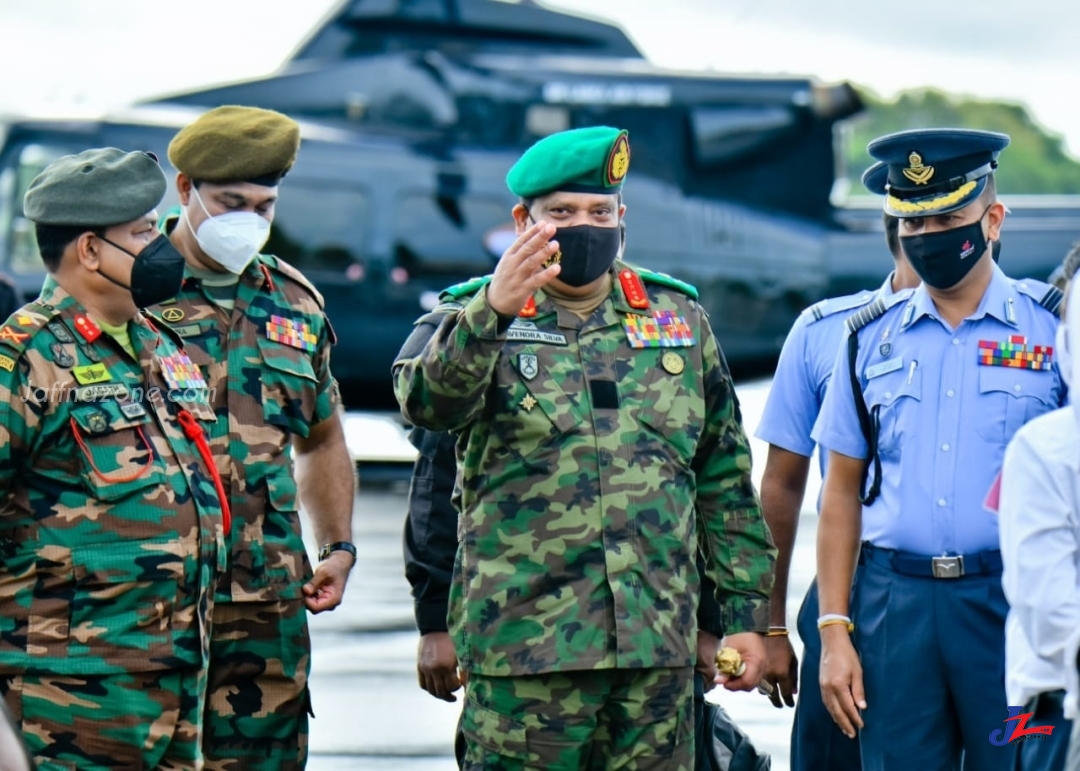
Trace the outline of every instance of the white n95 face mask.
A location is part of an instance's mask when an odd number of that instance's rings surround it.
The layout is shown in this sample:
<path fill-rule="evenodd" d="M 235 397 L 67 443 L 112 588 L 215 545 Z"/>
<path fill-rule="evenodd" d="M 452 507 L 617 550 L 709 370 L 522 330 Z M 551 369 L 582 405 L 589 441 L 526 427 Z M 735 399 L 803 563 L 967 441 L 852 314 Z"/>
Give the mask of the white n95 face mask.
<path fill-rule="evenodd" d="M 269 239 L 270 221 L 253 212 L 229 212 L 215 216 L 209 214 L 196 189 L 192 187 L 192 192 L 207 217 L 198 227 L 195 233 L 196 240 L 203 251 L 229 272 L 239 276 Z"/>

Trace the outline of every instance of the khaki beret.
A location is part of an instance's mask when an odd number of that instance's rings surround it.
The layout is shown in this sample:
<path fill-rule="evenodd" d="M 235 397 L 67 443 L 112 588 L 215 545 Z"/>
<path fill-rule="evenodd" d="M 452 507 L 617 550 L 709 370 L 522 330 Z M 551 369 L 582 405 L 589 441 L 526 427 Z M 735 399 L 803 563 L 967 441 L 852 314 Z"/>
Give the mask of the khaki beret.
<path fill-rule="evenodd" d="M 294 163 L 300 144 L 300 128 L 297 122 L 276 111 L 243 106 L 223 106 L 210 110 L 176 134 L 168 148 L 168 158 L 175 168 L 194 180 L 216 183 L 240 182 L 245 181 L 272 187 L 276 185 Z"/>
<path fill-rule="evenodd" d="M 608 194 L 619 192 L 631 161 L 627 131 L 604 126 L 599 126 L 559 132 L 544 138 L 528 149 L 507 174 L 507 183 L 511 192 L 523 198 L 530 198 L 556 191 Z"/>
<path fill-rule="evenodd" d="M 43 170 L 31 183 L 24 197 L 24 212 L 26 217 L 35 223 L 72 226 L 103 227 L 131 222 L 155 209 L 166 193 L 167 180 L 155 156 L 142 152 L 127 152 L 114 148 L 98 148 L 59 158 Z"/>

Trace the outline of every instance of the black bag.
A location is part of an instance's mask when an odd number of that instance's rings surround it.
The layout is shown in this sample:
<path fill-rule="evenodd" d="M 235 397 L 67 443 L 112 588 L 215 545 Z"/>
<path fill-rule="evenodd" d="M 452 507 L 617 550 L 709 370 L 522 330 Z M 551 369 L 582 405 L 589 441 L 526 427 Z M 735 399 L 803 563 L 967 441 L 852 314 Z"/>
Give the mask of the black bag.
<path fill-rule="evenodd" d="M 736 724 L 721 706 L 705 700 L 704 680 L 701 674 L 695 672 L 695 704 L 696 771 L 771 771 L 771 757 L 766 753 L 759 753 L 749 738 Z"/>

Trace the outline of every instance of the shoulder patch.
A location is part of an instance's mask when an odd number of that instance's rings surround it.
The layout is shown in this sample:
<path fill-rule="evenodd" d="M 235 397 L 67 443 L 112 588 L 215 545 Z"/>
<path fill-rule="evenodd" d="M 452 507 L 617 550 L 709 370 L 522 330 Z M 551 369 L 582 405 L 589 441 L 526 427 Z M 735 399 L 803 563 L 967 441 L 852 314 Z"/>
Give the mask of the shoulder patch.
<path fill-rule="evenodd" d="M 324 298 L 312 283 L 299 270 L 280 258 L 272 255 L 263 255 L 259 254 L 256 259 L 270 268 L 292 280 L 310 293 L 317 303 L 320 309 L 325 308 Z"/>
<path fill-rule="evenodd" d="M 53 306 L 35 302 L 31 302 L 12 313 L 0 327 L 0 341 L 4 353 L 15 354 L 15 358 L 22 354 L 30 341 L 38 331 L 45 327 L 58 312 Z M 7 367 L 7 362 L 1 362 L 2 366 L 10 371 Z"/>
<path fill-rule="evenodd" d="M 1030 297 L 1041 306 L 1056 316 L 1060 316 L 1061 305 L 1064 299 L 1064 293 L 1053 285 L 1034 279 L 1023 279 L 1012 282 L 1017 291 Z"/>
<path fill-rule="evenodd" d="M 489 275 L 481 277 L 476 277 L 452 286 L 442 291 L 439 297 L 440 301 L 444 302 L 458 300 L 466 296 L 471 295 L 490 282 L 492 276 Z"/>
<path fill-rule="evenodd" d="M 824 299 L 808 307 L 804 312 L 809 317 L 807 323 L 813 323 L 833 314 L 861 307 L 872 301 L 876 296 L 874 292 L 867 290 L 856 294 Z"/>
<path fill-rule="evenodd" d="M 676 290 L 690 297 L 696 301 L 699 297 L 698 290 L 692 285 L 663 273 L 658 272 L 638 267 L 633 268 L 643 280 L 650 283 L 662 285 Z"/>

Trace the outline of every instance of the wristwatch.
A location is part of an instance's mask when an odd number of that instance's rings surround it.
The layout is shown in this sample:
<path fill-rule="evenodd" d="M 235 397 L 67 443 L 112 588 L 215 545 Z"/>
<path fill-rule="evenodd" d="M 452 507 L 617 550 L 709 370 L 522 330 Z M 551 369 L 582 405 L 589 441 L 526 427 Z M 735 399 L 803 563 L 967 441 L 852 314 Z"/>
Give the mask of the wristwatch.
<path fill-rule="evenodd" d="M 319 549 L 318 557 L 320 561 L 327 559 L 333 551 L 347 551 L 352 555 L 354 564 L 357 559 L 357 551 L 355 545 L 349 542 L 334 542 L 325 544 Z"/>

